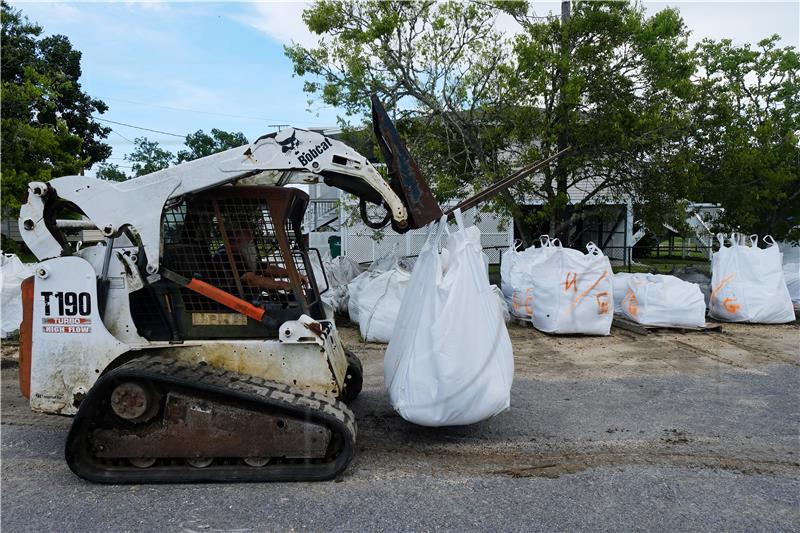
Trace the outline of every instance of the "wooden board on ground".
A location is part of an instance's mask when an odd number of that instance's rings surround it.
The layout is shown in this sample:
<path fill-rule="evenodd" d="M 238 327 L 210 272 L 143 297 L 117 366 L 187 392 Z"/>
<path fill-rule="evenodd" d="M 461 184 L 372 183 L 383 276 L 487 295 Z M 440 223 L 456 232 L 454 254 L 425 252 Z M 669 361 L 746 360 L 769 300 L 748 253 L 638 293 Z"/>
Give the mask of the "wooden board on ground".
<path fill-rule="evenodd" d="M 685 333 L 692 332 L 722 332 L 722 324 L 716 323 L 708 322 L 702 327 L 668 326 L 659 326 L 643 325 L 615 315 L 611 326 L 643 335 L 647 335 L 658 330 L 666 330 Z"/>

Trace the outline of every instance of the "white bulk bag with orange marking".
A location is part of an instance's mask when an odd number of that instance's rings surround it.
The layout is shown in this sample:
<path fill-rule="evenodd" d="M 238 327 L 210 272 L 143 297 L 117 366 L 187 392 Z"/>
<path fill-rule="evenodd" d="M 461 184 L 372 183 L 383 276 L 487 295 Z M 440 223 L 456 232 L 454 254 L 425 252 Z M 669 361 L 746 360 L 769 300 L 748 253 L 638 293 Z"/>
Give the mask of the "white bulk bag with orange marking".
<path fill-rule="evenodd" d="M 771 236 L 764 236 L 763 241 L 768 247 L 758 248 L 758 236 L 754 235 L 748 239 L 744 236 L 734 233 L 728 238 L 723 234 L 717 234 L 721 249 L 712 255 L 712 290 L 710 304 L 710 315 L 717 319 L 730 322 L 785 323 L 793 321 L 795 317 L 790 295 L 785 282 L 781 254 L 778 246 Z"/>
<path fill-rule="evenodd" d="M 638 274 L 615 275 L 614 284 L 615 312 L 631 320 L 644 325 L 671 327 L 704 327 L 706 306 L 700 287 L 696 284 L 684 281 L 674 276 L 666 275 Z M 624 294 L 620 294 L 620 278 L 624 288 Z"/>
<path fill-rule="evenodd" d="M 623 273 L 615 273 L 612 280 L 613 290 L 614 314 L 622 314 L 622 302 L 628 291 L 630 283 L 634 276 L 639 275 L 634 273 Z"/>
<path fill-rule="evenodd" d="M 549 236 L 543 234 L 540 238 L 540 247 L 531 246 L 523 251 L 517 251 L 516 243 L 503 253 L 501 257 L 501 289 L 511 315 L 519 318 L 530 319 L 532 314 L 533 289 L 531 280 L 531 270 L 537 262 L 551 251 L 551 242 Z M 553 243 L 558 243 L 558 239 L 553 239 Z"/>
<path fill-rule="evenodd" d="M 573 334 L 609 335 L 613 316 L 613 291 L 612 282 L 613 274 L 609 260 L 594 243 L 588 243 L 586 254 L 576 250 L 562 247 L 555 239 L 548 244 L 547 249 L 529 270 L 529 282 L 532 287 L 532 323 L 538 330 L 550 333 Z"/>
<path fill-rule="evenodd" d="M 480 233 L 475 225 L 465 229 L 458 210 L 455 215 L 460 230 L 449 236 L 447 243 L 448 261 L 446 266 L 437 250 L 447 224 L 445 216 L 436 224 L 432 223 L 428 238 L 414 266 L 384 361 L 384 382 L 393 408 L 407 421 L 426 426 L 443 426 L 472 424 L 500 413 L 509 407 L 513 372 L 513 354 L 511 342 L 495 295 L 491 289 L 482 255 Z"/>

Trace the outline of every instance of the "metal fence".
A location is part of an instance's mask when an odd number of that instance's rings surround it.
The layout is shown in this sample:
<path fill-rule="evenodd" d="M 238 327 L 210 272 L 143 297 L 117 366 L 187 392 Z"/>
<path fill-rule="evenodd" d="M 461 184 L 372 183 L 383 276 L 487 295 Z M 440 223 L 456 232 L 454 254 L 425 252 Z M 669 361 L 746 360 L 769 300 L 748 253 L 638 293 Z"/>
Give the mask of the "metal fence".
<path fill-rule="evenodd" d="M 360 263 L 369 263 L 390 253 L 394 250 L 401 256 L 412 257 L 417 256 L 425 243 L 427 232 L 425 228 L 410 231 L 404 234 L 398 234 L 389 227 L 378 231 L 373 230 L 360 223 L 349 225 L 342 225 L 341 231 L 342 243 L 342 253 Z M 493 214 L 481 213 L 472 208 L 463 214 L 466 226 L 475 225 L 481 230 L 481 243 L 492 264 L 499 263 L 502 250 L 508 248 L 513 241 L 513 225 L 510 220 L 505 220 Z"/>
<path fill-rule="evenodd" d="M 309 203 L 308 207 L 304 215 L 303 224 L 304 231 L 308 232 L 325 231 L 332 231 L 338 229 L 339 217 L 339 200 L 316 199 L 312 199 Z"/>
<path fill-rule="evenodd" d="M 664 243 L 647 247 L 620 247 L 608 246 L 602 250 L 609 258 L 613 267 L 616 271 L 639 272 L 647 272 L 665 274 L 692 269 L 710 273 L 711 266 L 710 258 L 714 250 L 713 247 L 695 243 L 690 246 L 671 246 Z"/>

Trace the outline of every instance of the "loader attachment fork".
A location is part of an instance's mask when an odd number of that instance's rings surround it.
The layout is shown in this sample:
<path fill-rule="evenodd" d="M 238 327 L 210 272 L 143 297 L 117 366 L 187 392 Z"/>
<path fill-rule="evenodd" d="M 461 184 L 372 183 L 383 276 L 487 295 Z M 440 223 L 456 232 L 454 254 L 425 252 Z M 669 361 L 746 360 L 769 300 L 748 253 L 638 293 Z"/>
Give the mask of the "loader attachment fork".
<path fill-rule="evenodd" d="M 373 128 L 376 139 L 385 160 L 387 164 L 391 187 L 402 200 L 408 211 L 409 219 L 407 227 L 399 228 L 393 221 L 392 225 L 394 230 L 403 233 L 409 230 L 423 227 L 432 221 L 437 220 L 442 216 L 442 212 L 417 164 L 412 158 L 385 109 L 374 93 L 371 98 Z M 364 207 L 362 201 L 362 219 Z"/>

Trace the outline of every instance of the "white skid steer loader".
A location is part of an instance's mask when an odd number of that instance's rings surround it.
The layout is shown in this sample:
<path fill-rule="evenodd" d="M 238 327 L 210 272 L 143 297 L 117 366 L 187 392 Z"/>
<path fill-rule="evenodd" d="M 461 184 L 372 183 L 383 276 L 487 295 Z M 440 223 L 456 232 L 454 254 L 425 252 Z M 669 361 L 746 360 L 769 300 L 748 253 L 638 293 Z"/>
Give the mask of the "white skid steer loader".
<path fill-rule="evenodd" d="M 325 317 L 301 225 L 309 196 L 288 184 L 323 182 L 359 196 L 363 218 L 371 226 L 390 225 L 401 232 L 426 225 L 443 214 L 379 101 L 373 96 L 373 126 L 390 173 L 387 183 L 365 157 L 324 134 L 293 128 L 266 135 L 247 145 L 117 184 L 80 175 L 29 184 L 28 202 L 20 210 L 19 227 L 25 242 L 38 259 L 33 276 L 23 282 L 23 320 L 20 332 L 20 387 L 35 411 L 75 416 L 66 444 L 66 462 L 77 475 L 95 482 L 120 483 L 215 481 L 284 481 L 329 479 L 344 471 L 355 453 L 356 420 L 346 404 L 360 393 L 362 377 L 360 361 L 342 346 L 333 321 Z M 105 242 L 75 250 L 64 237 L 64 227 L 78 223 L 69 214 L 80 214 L 105 235 Z M 366 202 L 386 207 L 387 216 L 377 223 L 367 219 Z M 534 170 L 533 165 L 511 177 L 516 180 Z"/>

